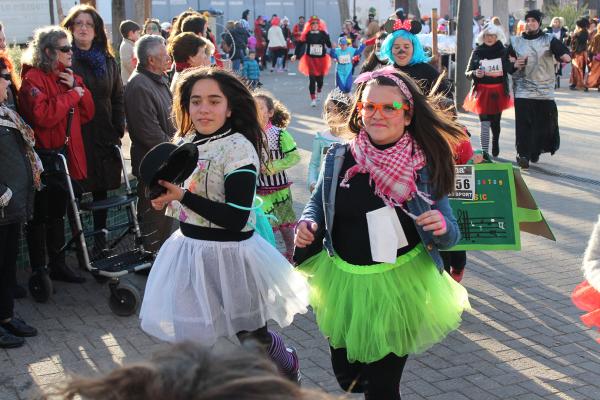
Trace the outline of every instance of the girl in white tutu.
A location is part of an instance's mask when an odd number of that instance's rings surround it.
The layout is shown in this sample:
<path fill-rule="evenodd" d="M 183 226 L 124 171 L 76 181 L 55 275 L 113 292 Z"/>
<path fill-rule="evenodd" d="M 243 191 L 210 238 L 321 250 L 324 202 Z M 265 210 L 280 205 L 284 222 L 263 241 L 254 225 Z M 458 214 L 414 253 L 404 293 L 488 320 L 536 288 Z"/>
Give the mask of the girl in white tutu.
<path fill-rule="evenodd" d="M 256 217 L 253 207 L 256 188 L 256 176 L 264 162 L 259 155 L 265 154 L 264 136 L 253 97 L 241 81 L 233 74 L 219 69 L 201 68 L 186 70 L 178 80 L 174 96 L 173 112 L 179 134 L 183 142 L 196 144 L 199 152 L 197 166 L 182 188 L 165 181 L 158 181 L 167 191 L 152 201 L 153 208 L 162 209 L 167 206 L 166 214 L 179 220 L 180 228 L 161 247 L 149 277 L 140 316 L 142 329 L 153 336 L 172 342 L 188 340 L 211 345 L 220 337 L 237 336 L 241 342 L 253 338 L 263 345 L 282 373 L 294 380 L 298 378 L 298 358 L 294 351 L 286 348 L 281 337 L 267 328 L 267 320 L 272 319 L 282 327 L 290 325 L 295 314 L 307 312 L 308 292 L 305 280 L 276 249 L 254 231 Z"/>

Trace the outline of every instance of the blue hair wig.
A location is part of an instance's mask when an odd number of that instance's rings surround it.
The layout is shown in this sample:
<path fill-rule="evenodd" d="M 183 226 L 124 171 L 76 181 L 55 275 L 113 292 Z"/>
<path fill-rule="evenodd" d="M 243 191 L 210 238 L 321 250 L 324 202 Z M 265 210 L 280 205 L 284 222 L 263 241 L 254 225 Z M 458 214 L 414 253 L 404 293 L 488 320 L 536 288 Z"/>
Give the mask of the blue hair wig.
<path fill-rule="evenodd" d="M 392 34 L 388 35 L 382 44 L 380 53 L 388 59 L 389 64 L 394 64 L 394 56 L 392 50 L 395 39 L 400 38 L 411 41 L 413 46 L 413 55 L 408 65 L 413 65 L 419 63 L 427 63 L 431 60 L 426 54 L 417 36 L 403 29 L 401 29 L 393 32 Z"/>

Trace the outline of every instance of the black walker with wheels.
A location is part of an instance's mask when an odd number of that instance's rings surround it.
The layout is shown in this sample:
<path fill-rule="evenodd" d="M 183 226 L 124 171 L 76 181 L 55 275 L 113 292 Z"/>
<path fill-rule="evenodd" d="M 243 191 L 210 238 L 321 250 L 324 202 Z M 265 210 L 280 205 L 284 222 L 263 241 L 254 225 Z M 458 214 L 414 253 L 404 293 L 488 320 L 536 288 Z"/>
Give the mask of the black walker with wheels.
<path fill-rule="evenodd" d="M 68 193 L 70 209 L 68 213 L 71 224 L 72 238 L 61 248 L 61 253 L 75 247 L 80 267 L 90 272 L 97 282 L 102 283 L 108 282 L 110 292 L 109 303 L 110 309 L 118 316 L 128 316 L 134 314 L 137 310 L 141 302 L 140 291 L 133 285 L 120 282 L 120 278 L 130 273 L 147 269 L 151 267 L 155 254 L 144 249 L 142 236 L 136 214 L 136 207 L 137 195 L 133 192 L 126 171 L 124 158 L 119 146 L 115 146 L 120 158 L 125 186 L 125 193 L 97 201 L 83 202 L 76 197 L 73 185 L 70 178 L 66 159 L 63 154 L 57 153 L 65 181 Z M 82 213 L 90 213 L 114 208 L 124 208 L 127 215 L 127 221 L 110 226 L 100 230 L 84 231 L 81 217 Z M 34 271 L 29 281 L 29 289 L 35 300 L 42 302 L 47 301 L 52 292 L 52 283 L 46 271 Z M 101 249 L 95 248 L 92 255 L 88 248 L 86 238 L 95 238 L 97 243 L 102 243 Z"/>

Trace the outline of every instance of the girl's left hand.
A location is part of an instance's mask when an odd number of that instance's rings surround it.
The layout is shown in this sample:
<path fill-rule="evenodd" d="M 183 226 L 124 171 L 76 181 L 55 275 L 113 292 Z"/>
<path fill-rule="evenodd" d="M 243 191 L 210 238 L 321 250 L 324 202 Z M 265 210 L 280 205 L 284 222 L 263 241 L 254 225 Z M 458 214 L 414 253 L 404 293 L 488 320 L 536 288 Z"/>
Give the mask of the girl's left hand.
<path fill-rule="evenodd" d="M 167 192 L 152 200 L 151 201 L 152 207 L 156 210 L 161 210 L 168 204 L 172 201 L 181 201 L 185 192 L 184 189 L 167 181 L 159 180 L 158 183 L 167 189 Z"/>
<path fill-rule="evenodd" d="M 425 212 L 418 217 L 415 222 L 422 227 L 424 231 L 433 231 L 433 236 L 440 236 L 446 233 L 447 231 L 446 221 L 442 213 L 438 210 L 432 210 Z"/>

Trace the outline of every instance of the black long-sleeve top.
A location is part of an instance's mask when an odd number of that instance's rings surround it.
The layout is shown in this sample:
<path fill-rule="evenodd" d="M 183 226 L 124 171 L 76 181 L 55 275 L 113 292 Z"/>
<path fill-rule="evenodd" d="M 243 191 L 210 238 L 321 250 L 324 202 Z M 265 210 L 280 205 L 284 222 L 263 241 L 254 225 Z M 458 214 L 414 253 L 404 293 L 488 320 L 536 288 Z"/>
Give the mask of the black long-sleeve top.
<path fill-rule="evenodd" d="M 333 246 L 337 254 L 345 261 L 357 265 L 370 265 L 379 263 L 372 259 L 369 238 L 368 226 L 366 213 L 385 207 L 383 200 L 375 194 L 374 184 L 369 184 L 369 174 L 356 174 L 349 182 L 349 188 L 338 187 L 335 202 L 335 213 L 332 234 Z M 420 239 L 413 220 L 398 207 L 396 207 L 396 212 L 407 239 L 408 245 L 397 250 L 397 255 L 399 256 L 408 252 L 419 244 Z M 347 151 L 338 179 L 342 180 L 347 170 L 357 163 L 349 150 Z M 383 149 L 394 145 L 376 146 Z"/>
<path fill-rule="evenodd" d="M 298 42 L 295 51 L 295 55 L 298 59 L 305 54 L 311 57 L 318 57 L 318 58 L 327 56 L 328 52 L 327 49 L 332 47 L 330 38 L 327 32 L 322 31 L 314 32 L 311 31 L 307 34 L 305 42 Z M 311 47 L 313 50 L 311 53 Z"/>
<path fill-rule="evenodd" d="M 505 91 L 508 95 L 509 91 L 508 80 L 508 75 L 514 68 L 508 57 L 508 49 L 499 40 L 492 46 L 488 46 L 484 44 L 477 46 L 473 51 L 470 58 L 466 72 L 467 78 L 472 79 L 472 84 L 475 85 L 479 83 L 486 84 L 494 84 L 503 83 Z M 475 72 L 480 66 L 481 60 L 492 60 L 497 58 L 501 59 L 503 71 L 503 75 L 499 76 L 485 76 L 481 78 L 476 77 Z"/>

